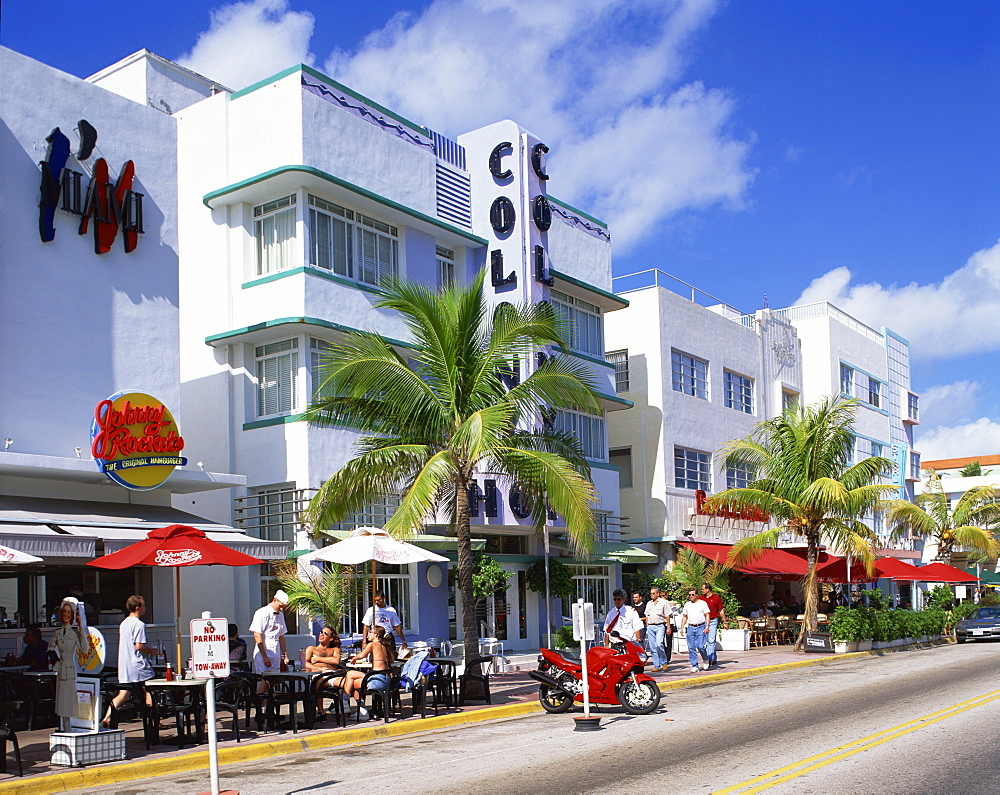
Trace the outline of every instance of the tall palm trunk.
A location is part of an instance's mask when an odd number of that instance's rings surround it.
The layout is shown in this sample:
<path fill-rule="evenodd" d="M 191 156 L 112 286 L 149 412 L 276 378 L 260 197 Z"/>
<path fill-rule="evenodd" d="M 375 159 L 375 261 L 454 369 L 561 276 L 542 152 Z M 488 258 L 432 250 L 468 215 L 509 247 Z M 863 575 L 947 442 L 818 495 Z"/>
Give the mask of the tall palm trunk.
<path fill-rule="evenodd" d="M 463 595 L 462 606 L 462 621 L 464 641 L 464 653 L 466 665 L 478 655 L 479 649 L 478 641 L 479 637 L 476 618 L 473 582 L 473 559 L 471 547 L 470 511 L 469 498 L 469 479 L 461 475 L 456 481 L 456 528 L 460 593 Z"/>
<path fill-rule="evenodd" d="M 818 555 L 818 536 L 816 532 L 807 530 L 805 534 L 807 542 L 807 573 L 804 582 L 805 599 L 804 618 L 801 631 L 795 646 L 795 651 L 800 651 L 803 645 L 805 633 L 815 631 L 818 625 L 817 615 L 818 611 L 818 592 L 816 574 Z"/>

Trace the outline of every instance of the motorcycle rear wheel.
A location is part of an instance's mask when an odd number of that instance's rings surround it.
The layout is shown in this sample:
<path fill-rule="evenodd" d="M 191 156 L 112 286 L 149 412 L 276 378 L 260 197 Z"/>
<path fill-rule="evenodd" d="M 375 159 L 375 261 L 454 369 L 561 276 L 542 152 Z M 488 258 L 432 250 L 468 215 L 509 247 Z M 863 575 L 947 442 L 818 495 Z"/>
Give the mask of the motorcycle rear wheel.
<path fill-rule="evenodd" d="M 573 699 L 561 690 L 549 687 L 543 684 L 539 689 L 539 700 L 544 710 L 551 714 L 559 714 L 567 711 L 573 706 Z"/>
<path fill-rule="evenodd" d="M 642 715 L 650 714 L 658 707 L 662 693 L 655 684 L 647 681 L 640 682 L 637 684 L 630 680 L 622 684 L 618 690 L 618 700 L 622 707 L 631 714 Z"/>

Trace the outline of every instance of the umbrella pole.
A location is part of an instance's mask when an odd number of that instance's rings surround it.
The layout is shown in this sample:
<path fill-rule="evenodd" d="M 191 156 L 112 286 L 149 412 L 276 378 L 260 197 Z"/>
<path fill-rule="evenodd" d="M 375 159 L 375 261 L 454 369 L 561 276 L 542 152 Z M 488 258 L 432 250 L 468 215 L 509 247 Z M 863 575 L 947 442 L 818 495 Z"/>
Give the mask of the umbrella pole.
<path fill-rule="evenodd" d="M 181 617 L 180 567 L 175 567 L 175 604 L 176 608 L 175 623 L 176 655 L 175 663 L 176 667 L 176 673 L 180 676 L 184 673 L 181 661 L 181 633 L 180 635 Z"/>

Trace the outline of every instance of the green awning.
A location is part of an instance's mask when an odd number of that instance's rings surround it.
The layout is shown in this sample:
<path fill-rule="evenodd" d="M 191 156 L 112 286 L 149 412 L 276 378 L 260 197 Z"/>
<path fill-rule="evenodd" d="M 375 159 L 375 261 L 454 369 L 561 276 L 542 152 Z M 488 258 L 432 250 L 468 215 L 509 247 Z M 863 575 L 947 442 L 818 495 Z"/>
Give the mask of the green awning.
<path fill-rule="evenodd" d="M 657 562 L 658 557 L 654 554 L 633 545 L 621 542 L 596 542 L 593 554 L 594 559 L 606 559 L 613 560 L 619 563 L 633 563 L 637 564 Z"/>
<path fill-rule="evenodd" d="M 965 567 L 960 570 L 962 570 L 980 578 L 981 584 L 992 585 L 1000 585 L 1000 575 L 981 566 L 978 574 L 975 567 Z"/>

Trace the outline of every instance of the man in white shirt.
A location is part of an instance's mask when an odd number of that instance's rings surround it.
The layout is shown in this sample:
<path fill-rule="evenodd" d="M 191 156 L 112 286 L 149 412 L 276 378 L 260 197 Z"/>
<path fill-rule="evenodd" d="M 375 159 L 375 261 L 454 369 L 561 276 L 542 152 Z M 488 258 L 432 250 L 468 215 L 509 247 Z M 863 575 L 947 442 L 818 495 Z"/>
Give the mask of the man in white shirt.
<path fill-rule="evenodd" d="M 664 643 L 669 643 L 672 638 L 669 632 L 672 611 L 667 600 L 662 598 L 659 587 L 653 586 L 650 590 L 650 600 L 646 603 L 645 616 L 647 624 L 647 639 L 654 669 L 666 672 L 669 659 L 666 655 L 668 651 Z"/>
<path fill-rule="evenodd" d="M 285 637 L 287 630 L 283 611 L 288 602 L 288 595 L 282 590 L 278 590 L 270 603 L 257 610 L 254 614 L 249 630 L 253 633 L 254 641 L 253 658 L 254 672 L 258 674 L 278 672 L 282 661 L 287 664 L 288 660 Z"/>
<path fill-rule="evenodd" d="M 697 590 L 691 589 L 688 593 L 688 600 L 681 610 L 681 631 L 686 633 L 691 673 L 699 672 L 698 656 L 699 652 L 703 659 L 700 670 L 707 670 L 709 666 L 709 658 L 706 648 L 709 631 L 709 618 L 711 610 L 707 603 L 699 598 Z"/>
<path fill-rule="evenodd" d="M 400 618 L 397 612 L 392 606 L 388 606 L 384 592 L 376 591 L 374 598 L 374 606 L 368 609 L 362 620 L 364 637 L 367 638 L 369 628 L 373 626 L 382 626 L 385 630 L 387 640 L 393 641 L 393 631 L 399 638 L 399 651 L 405 650 L 407 646 L 403 632 Z"/>
<path fill-rule="evenodd" d="M 610 635 L 613 630 L 619 632 L 622 638 L 638 643 L 639 634 L 643 627 L 643 623 L 636 610 L 631 606 L 625 603 L 626 595 L 624 590 L 616 589 L 613 593 L 614 606 L 608 613 L 604 624 L 605 642 L 608 646 L 613 640 Z"/>

